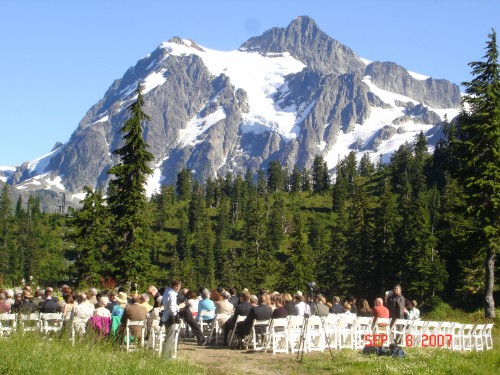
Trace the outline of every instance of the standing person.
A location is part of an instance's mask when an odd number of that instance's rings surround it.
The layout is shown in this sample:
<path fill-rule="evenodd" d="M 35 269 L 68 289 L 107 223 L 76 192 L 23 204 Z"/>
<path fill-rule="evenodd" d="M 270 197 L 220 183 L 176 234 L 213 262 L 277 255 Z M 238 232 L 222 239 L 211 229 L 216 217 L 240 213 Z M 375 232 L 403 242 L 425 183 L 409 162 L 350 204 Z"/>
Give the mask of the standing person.
<path fill-rule="evenodd" d="M 400 284 L 394 286 L 393 290 L 393 294 L 388 297 L 387 302 L 387 307 L 389 311 L 389 315 L 392 320 L 398 319 L 404 319 L 405 303 L 405 298 L 401 295 L 402 290 Z"/>
<path fill-rule="evenodd" d="M 417 302 L 416 300 L 412 300 L 411 302 L 411 306 L 409 312 L 409 318 L 413 320 L 420 320 L 420 311 L 417 307 Z"/>
<path fill-rule="evenodd" d="M 180 281 L 174 278 L 171 282 L 171 286 L 165 292 L 162 298 L 162 303 L 164 307 L 163 314 L 160 322 L 166 326 L 166 336 L 162 352 L 164 357 L 167 359 L 175 359 L 177 356 L 177 349 L 176 336 L 179 329 L 179 307 L 177 303 L 177 299 L 178 293 L 182 285 Z"/>

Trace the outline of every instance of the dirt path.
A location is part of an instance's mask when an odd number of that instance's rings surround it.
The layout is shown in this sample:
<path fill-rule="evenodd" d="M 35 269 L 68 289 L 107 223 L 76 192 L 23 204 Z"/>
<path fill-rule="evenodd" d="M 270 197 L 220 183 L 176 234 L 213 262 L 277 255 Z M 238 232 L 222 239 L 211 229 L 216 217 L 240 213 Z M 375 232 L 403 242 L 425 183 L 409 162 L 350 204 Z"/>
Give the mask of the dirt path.
<path fill-rule="evenodd" d="M 274 355 L 271 353 L 255 352 L 251 350 L 236 350 L 214 345 L 202 347 L 196 345 L 196 341 L 181 341 L 179 346 L 178 359 L 187 361 L 191 363 L 195 363 L 203 367 L 211 368 L 209 374 L 223 374 L 240 375 L 247 374 L 264 375 L 277 374 L 281 375 L 297 373 L 300 368 L 296 355 L 288 354 L 278 354 Z"/>

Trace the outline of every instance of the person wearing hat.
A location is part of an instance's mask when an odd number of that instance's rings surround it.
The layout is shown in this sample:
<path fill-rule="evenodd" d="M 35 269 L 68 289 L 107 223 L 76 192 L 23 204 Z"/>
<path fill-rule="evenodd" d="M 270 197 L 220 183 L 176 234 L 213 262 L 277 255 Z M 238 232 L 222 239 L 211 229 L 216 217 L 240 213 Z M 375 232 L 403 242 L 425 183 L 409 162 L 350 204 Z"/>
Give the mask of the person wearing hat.
<path fill-rule="evenodd" d="M 31 300 L 31 296 L 30 291 L 26 290 L 24 290 L 22 294 L 22 300 L 21 304 L 20 304 L 17 312 L 23 314 L 28 314 L 35 313 L 36 311 L 36 306 Z"/>
<path fill-rule="evenodd" d="M 117 303 L 113 308 L 111 315 L 112 323 L 111 328 L 112 334 L 116 337 L 117 332 L 121 322 L 121 318 L 123 314 L 125 308 L 127 304 L 127 294 L 121 290 L 114 298 Z"/>

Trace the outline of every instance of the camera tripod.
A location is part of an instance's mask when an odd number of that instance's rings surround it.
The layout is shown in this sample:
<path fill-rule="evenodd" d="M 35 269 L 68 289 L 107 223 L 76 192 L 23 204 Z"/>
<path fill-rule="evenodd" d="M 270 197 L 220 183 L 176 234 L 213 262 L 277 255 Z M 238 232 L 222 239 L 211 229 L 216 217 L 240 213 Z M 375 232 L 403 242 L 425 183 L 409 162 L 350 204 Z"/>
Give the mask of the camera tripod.
<path fill-rule="evenodd" d="M 300 355 L 300 362 L 302 363 L 305 350 L 306 339 L 308 331 L 309 322 L 310 314 L 304 313 L 303 321 L 299 341 L 299 346 L 297 354 L 297 358 L 298 360 Z M 308 296 L 316 308 L 316 311 L 318 311 L 317 304 L 314 294 L 314 282 L 308 284 Z M 325 327 L 323 319 L 320 319 L 323 332 L 325 336 L 325 340 L 329 350 L 332 361 L 333 359 L 333 355 L 330 344 L 330 340 L 327 336 Z"/>

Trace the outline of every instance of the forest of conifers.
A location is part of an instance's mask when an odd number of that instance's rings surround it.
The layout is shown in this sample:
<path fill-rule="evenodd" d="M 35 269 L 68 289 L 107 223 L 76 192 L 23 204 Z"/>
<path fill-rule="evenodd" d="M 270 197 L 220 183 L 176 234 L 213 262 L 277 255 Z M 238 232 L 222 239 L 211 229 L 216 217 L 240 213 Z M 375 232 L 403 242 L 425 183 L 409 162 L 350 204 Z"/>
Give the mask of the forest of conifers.
<path fill-rule="evenodd" d="M 142 137 L 142 124 L 151 118 L 141 110 L 144 104 L 140 82 L 137 88 L 137 100 L 128 107 L 131 115 L 122 128 L 124 146 L 112 152 L 122 160 L 107 172 L 113 176 L 106 192 L 86 187 L 82 207 L 77 209 L 62 206 L 57 213 L 42 213 L 38 197 L 12 202 L 8 184 L 3 185 L 0 201 L 0 286 L 20 286 L 24 281 L 43 286 L 69 282 L 80 288 L 91 286 L 110 288 L 123 285 L 144 290 L 148 284 L 166 285 L 171 277 L 180 278 L 187 288 L 207 287 L 266 288 L 283 292 L 304 291 L 309 282 L 316 281 L 317 289 L 328 297 L 352 295 L 370 300 L 401 283 L 406 298 L 415 299 L 426 309 L 443 298 L 450 302 L 484 294 L 485 317 L 494 317 L 494 287 L 498 272 L 496 257 L 500 244 L 500 72 L 496 34 L 494 30 L 487 41 L 485 60 L 470 63 L 474 80 L 462 83 L 466 88 L 463 111 L 455 121 L 441 123 L 443 137 L 429 154 L 426 136 L 420 132 L 411 144 L 402 144 L 387 163 L 373 162 L 367 153 L 358 161 L 354 150 L 339 162 L 331 179 L 328 166 L 321 156 L 316 157 L 310 169 L 286 169 L 275 159 L 257 173 L 229 174 L 201 183 L 186 169 L 178 172 L 176 186 L 165 186 L 148 200 L 145 195 L 146 176 L 152 173 L 149 165 L 154 159 Z"/>
<path fill-rule="evenodd" d="M 438 297 L 457 298 L 480 291 L 484 280 L 484 258 L 475 237 L 475 221 L 466 215 L 466 207 L 460 186 L 449 171 L 455 164 L 449 138 L 454 126 L 447 123 L 443 126 L 448 136 L 438 144 L 432 156 L 428 154 L 426 138 L 421 133 L 413 143 L 402 145 L 387 164 L 373 164 L 367 154 L 358 162 L 353 151 L 339 163 L 334 183 L 330 182 L 327 165 L 320 156 L 316 158 L 311 169 L 287 171 L 279 162 L 271 162 L 267 170 L 254 175 L 228 175 L 200 184 L 193 180 L 191 171 L 185 170 L 178 173 L 177 186 L 165 186 L 149 200 L 146 215 L 151 230 L 143 247 L 151 264 L 133 283 L 153 282 L 163 286 L 170 277 L 180 277 L 188 288 L 230 286 L 290 291 L 305 290 L 308 281 L 316 281 L 319 290 L 328 296 L 352 294 L 371 299 L 398 283 L 403 285 L 406 295 L 425 304 Z M 34 282 L 45 285 L 71 281 L 91 285 L 111 285 L 123 280 L 120 271 L 114 268 L 108 233 L 110 218 L 102 193 L 88 189 L 83 209 L 62 213 L 42 213 L 38 199 L 32 196 L 25 204 L 20 198 L 14 208 L 5 185 L 2 196 L 1 268 L 4 285 L 17 285 L 33 276 Z"/>

